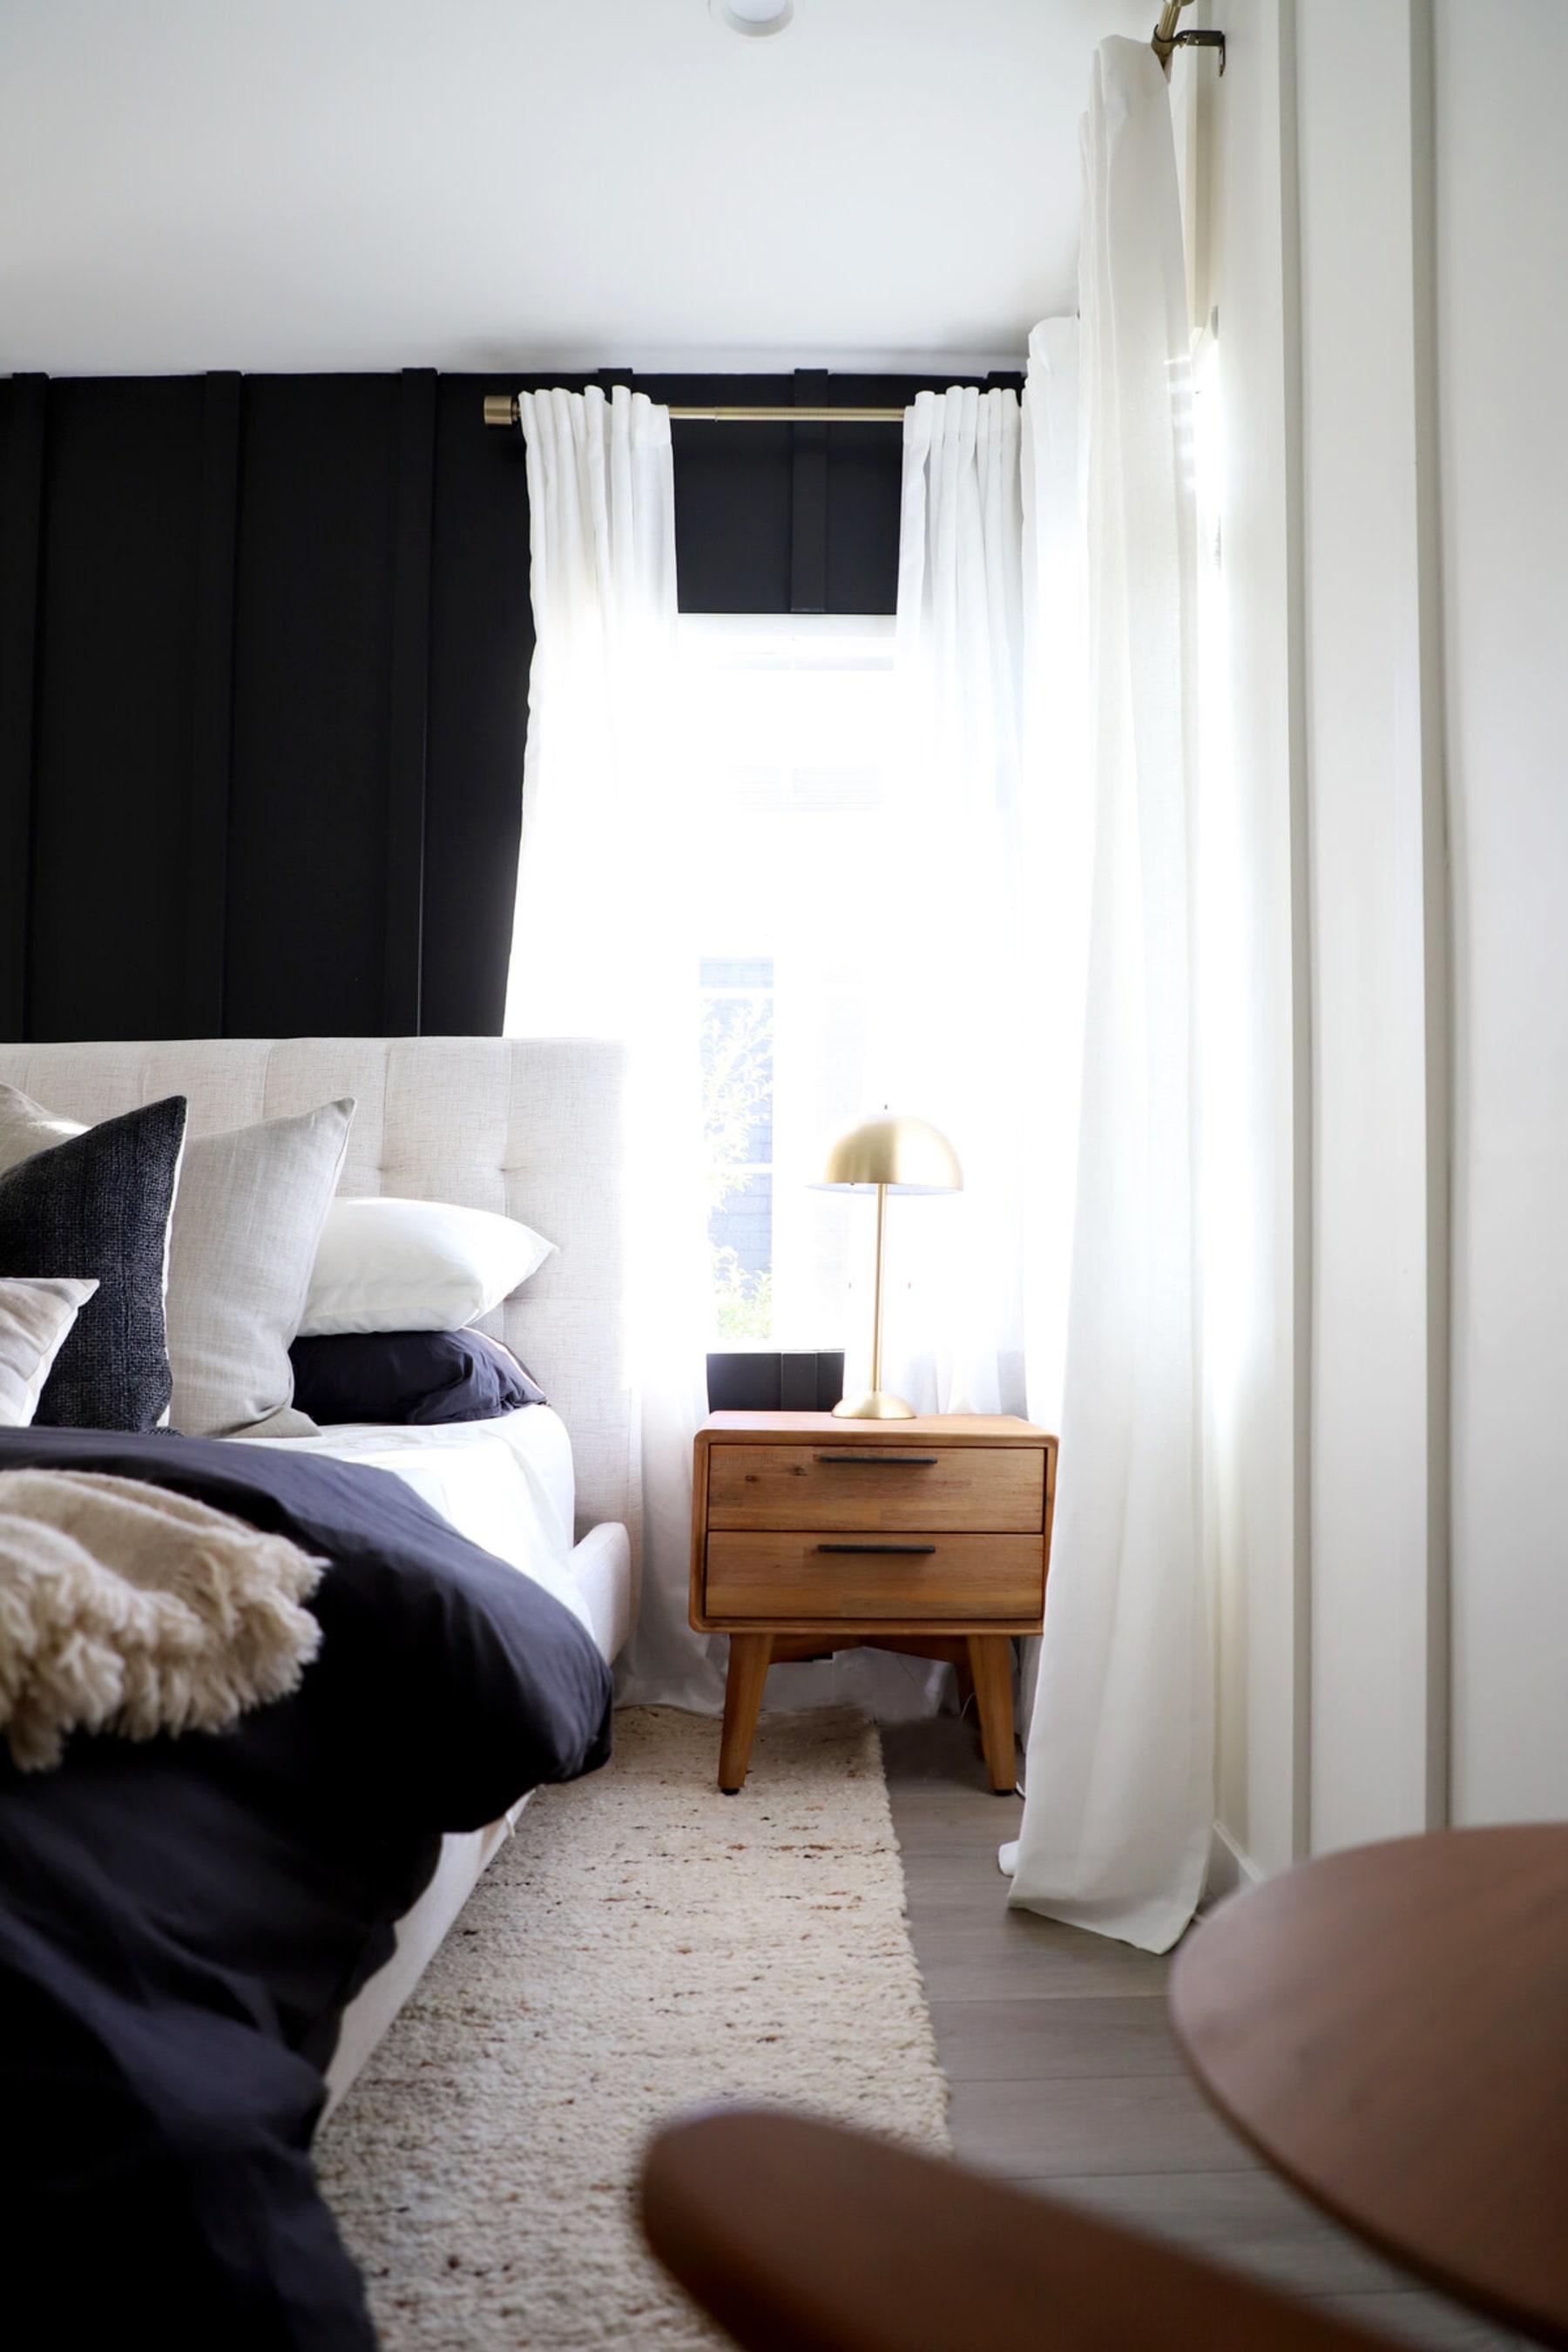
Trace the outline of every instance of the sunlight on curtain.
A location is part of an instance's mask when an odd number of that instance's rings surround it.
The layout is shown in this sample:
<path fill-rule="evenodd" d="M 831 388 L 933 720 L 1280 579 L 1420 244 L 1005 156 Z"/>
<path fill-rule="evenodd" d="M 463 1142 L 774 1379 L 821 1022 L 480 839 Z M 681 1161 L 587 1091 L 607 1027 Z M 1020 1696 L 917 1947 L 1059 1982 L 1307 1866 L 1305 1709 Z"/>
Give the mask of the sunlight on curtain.
<path fill-rule="evenodd" d="M 668 411 L 618 386 L 609 402 L 598 389 L 521 395 L 531 514 L 531 586 L 536 636 L 531 676 L 517 910 L 506 1019 L 508 1034 L 599 1034 L 623 1037 L 628 1049 L 627 1158 L 630 1370 L 640 1393 L 643 1489 L 642 1587 L 638 1621 L 616 1673 L 619 1694 L 712 1709 L 722 1702 L 722 1642 L 691 1633 L 687 1622 L 692 1435 L 706 1412 L 699 1019 L 690 899 L 690 809 L 677 783 L 673 702 L 677 612 L 672 468 Z"/>
<path fill-rule="evenodd" d="M 536 628 L 510 1030 L 609 1032 L 629 1044 L 635 1339 L 646 1474 L 645 1597 L 620 1695 L 717 1709 L 724 1647 L 687 1629 L 690 1434 L 705 1412 L 702 1352 L 716 1343 L 846 1349 L 848 1386 L 865 1382 L 872 1232 L 866 1201 L 812 1190 L 828 1135 L 884 1100 L 945 1129 L 966 1171 L 963 1194 L 892 1204 L 887 1376 L 924 1411 L 1024 1411 L 1063 1433 L 1056 1546 L 1015 1901 L 1149 1943 L 1170 1940 L 1196 1895 L 1208 1838 L 1210 1738 L 1204 1561 L 1232 1491 L 1226 1380 L 1242 1310 L 1224 1287 L 1246 1120 L 1224 1049 L 1238 1007 L 1233 786 L 1223 761 L 1195 761 L 1195 712 L 1223 708 L 1223 659 L 1196 673 L 1194 644 L 1220 645 L 1213 514 L 1194 522 L 1185 344 L 1164 272 L 1158 89 L 1141 88 L 1146 50 L 1115 42 L 1101 50 L 1086 236 L 1083 375 L 1077 321 L 1047 321 L 1031 338 L 1026 394 L 923 394 L 907 416 L 898 617 L 677 616 L 668 416 L 626 393 L 524 396 Z M 949 1671 L 913 1659 L 862 1653 L 773 1671 L 770 1706 L 854 1699 L 893 1719 L 936 1705 Z M 1211 352 L 1197 415 L 1212 478 L 1218 396 Z M 1136 236 L 1140 258 L 1110 285 L 1109 253 Z"/>
<path fill-rule="evenodd" d="M 1034 1008 L 1025 1005 L 1023 940 L 1031 895 L 1023 860 L 1020 753 L 1023 646 L 1020 414 L 1015 393 L 968 389 L 921 394 L 906 415 L 898 602 L 899 741 L 886 843 L 888 882 L 879 909 L 884 983 L 870 1004 L 873 1099 L 931 1120 L 952 1141 L 964 1172 L 963 1191 L 938 1201 L 895 1204 L 904 1252 L 888 1313 L 886 1382 L 924 1412 L 1023 1412 L 1025 1402 L 1023 1302 L 1025 1140 L 1037 1079 L 1026 1062 Z"/>
<path fill-rule="evenodd" d="M 1047 1050 L 1044 1082 L 1032 1090 L 1027 1151 L 1029 1220 L 1026 1278 L 1028 1416 L 1049 1430 L 1059 1430 L 1075 1201 L 1093 824 L 1087 755 L 1088 699 L 1079 416 L 1079 327 L 1076 318 L 1043 321 L 1031 331 L 1023 407 L 1024 570 L 1024 858 L 1033 919 L 1026 923 L 1026 1001 L 1039 1019 Z"/>
<path fill-rule="evenodd" d="M 1198 681 L 1201 745 L 1197 832 L 1197 1022 L 1201 1047 L 1198 1097 L 1205 1433 L 1205 1536 L 1210 1609 L 1217 1623 L 1226 1583 L 1241 1607 L 1243 1588 L 1237 1572 L 1247 1551 L 1244 1481 L 1247 1368 L 1268 1298 L 1259 1268 L 1258 1154 L 1251 1125 L 1258 1108 L 1249 1088 L 1255 1004 L 1249 980 L 1247 937 L 1251 906 L 1245 866 L 1245 820 L 1230 752 L 1228 641 L 1220 528 L 1224 454 L 1222 365 L 1217 340 L 1206 328 L 1194 349 L 1193 364 L 1194 474 L 1198 526 Z"/>
<path fill-rule="evenodd" d="M 1085 207 L 1080 269 L 1093 846 L 1077 1186 L 1053 1560 L 1029 1738 L 1024 1823 L 1012 1863 L 1011 1902 L 1162 1951 L 1190 1920 L 1205 1880 L 1213 1814 L 1213 1670 L 1207 1603 L 1196 980 L 1198 597 L 1186 289 L 1168 90 L 1147 44 L 1110 38 L 1097 49 L 1085 134 Z"/>

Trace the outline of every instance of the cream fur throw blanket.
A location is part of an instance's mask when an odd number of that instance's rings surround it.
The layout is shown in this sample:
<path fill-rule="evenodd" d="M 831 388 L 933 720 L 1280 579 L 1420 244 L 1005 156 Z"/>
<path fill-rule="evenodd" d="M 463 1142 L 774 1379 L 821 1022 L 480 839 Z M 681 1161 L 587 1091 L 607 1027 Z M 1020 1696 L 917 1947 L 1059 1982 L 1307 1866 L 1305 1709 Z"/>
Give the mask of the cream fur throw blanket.
<path fill-rule="evenodd" d="M 131 1738 L 225 1727 L 247 1709 L 292 1692 L 320 1644 L 320 1626 L 303 1604 L 325 1567 L 293 1544 L 164 1488 L 104 1474 L 27 1469 L 0 1474 L 0 1723 L 15 1762 L 24 1771 L 56 1766 L 70 1730 L 110 1731 Z"/>

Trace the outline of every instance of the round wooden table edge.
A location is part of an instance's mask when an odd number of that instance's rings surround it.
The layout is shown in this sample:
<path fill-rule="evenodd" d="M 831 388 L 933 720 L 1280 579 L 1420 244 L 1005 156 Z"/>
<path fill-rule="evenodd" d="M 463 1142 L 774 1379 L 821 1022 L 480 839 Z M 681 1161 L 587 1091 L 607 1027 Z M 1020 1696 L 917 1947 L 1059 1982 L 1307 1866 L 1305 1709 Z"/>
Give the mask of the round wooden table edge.
<path fill-rule="evenodd" d="M 1408 1857 L 1437 1870 L 1458 1854 L 1520 1857 L 1557 1876 L 1554 1892 L 1568 1914 L 1568 1822 L 1489 1825 L 1447 1829 L 1349 1848 L 1303 1863 L 1226 1898 L 1186 1937 L 1174 1957 L 1166 1999 L 1174 2040 L 1189 2070 L 1215 2112 L 1271 2171 L 1364 2244 L 1420 2282 L 1466 2308 L 1544 2344 L 1568 2347 L 1568 2295 L 1553 2296 L 1549 2308 L 1448 2266 L 1403 2233 L 1390 2231 L 1335 2190 L 1333 2183 L 1304 2167 L 1214 2080 L 1193 2018 L 1194 1978 L 1213 1961 L 1216 1935 L 1225 1936 L 1243 1914 L 1254 1927 L 1262 1916 L 1288 1921 L 1330 1878 L 1385 1877 L 1391 1864 Z M 1564 2182 L 1564 2210 L 1568 2215 L 1568 2182 Z"/>

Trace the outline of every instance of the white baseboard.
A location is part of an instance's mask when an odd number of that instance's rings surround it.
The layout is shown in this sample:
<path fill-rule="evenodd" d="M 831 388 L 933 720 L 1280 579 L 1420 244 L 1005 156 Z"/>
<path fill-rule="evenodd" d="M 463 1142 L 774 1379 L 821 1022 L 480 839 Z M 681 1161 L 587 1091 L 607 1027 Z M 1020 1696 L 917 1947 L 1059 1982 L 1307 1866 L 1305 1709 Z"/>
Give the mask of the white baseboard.
<path fill-rule="evenodd" d="M 1261 1884 L 1266 1874 L 1262 1868 L 1217 1821 L 1213 1829 L 1205 1897 L 1205 1901 L 1215 1901 L 1247 1885 Z"/>

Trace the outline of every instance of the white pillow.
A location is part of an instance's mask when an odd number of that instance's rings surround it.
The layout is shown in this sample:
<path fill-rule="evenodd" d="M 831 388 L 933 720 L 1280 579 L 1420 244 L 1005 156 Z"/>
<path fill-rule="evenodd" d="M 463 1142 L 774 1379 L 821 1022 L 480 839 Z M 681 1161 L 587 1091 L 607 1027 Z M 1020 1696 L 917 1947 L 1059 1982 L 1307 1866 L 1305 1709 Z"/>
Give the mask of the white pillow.
<path fill-rule="evenodd" d="M 335 1199 L 322 1229 L 299 1336 L 463 1328 L 490 1310 L 536 1271 L 556 1245 L 505 1215 L 462 1206 L 384 1197 Z"/>

